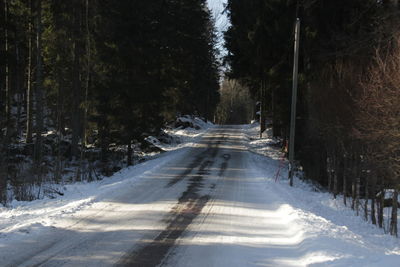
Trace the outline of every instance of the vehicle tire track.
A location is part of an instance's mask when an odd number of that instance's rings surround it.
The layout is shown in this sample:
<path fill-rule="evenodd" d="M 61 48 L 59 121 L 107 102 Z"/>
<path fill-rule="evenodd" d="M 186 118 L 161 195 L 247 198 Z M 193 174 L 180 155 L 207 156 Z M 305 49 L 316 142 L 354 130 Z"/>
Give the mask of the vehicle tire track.
<path fill-rule="evenodd" d="M 183 173 L 169 182 L 166 187 L 170 187 L 183 179 L 192 172 L 195 167 L 199 166 L 197 173 L 190 179 L 186 189 L 179 198 L 176 206 L 171 210 L 170 215 L 167 220 L 167 227 L 161 232 L 149 243 L 138 250 L 131 253 L 124 257 L 116 266 L 143 267 L 157 266 L 165 259 L 171 249 L 175 246 L 176 242 L 182 235 L 195 218 L 200 214 L 210 199 L 210 194 L 200 195 L 200 190 L 204 188 L 204 176 L 209 174 L 211 168 L 214 163 L 213 159 L 217 156 L 219 149 L 219 145 L 223 142 L 224 136 L 218 138 L 214 144 L 212 141 L 208 148 L 197 156 Z"/>

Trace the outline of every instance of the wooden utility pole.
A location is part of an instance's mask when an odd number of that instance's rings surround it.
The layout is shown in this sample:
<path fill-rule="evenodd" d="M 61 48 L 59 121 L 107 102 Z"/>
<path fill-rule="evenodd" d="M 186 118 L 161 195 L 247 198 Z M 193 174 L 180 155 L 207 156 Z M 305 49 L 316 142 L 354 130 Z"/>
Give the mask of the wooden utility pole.
<path fill-rule="evenodd" d="M 298 64 L 299 48 L 300 26 L 300 19 L 298 18 L 296 19 L 295 30 L 294 55 L 293 78 L 292 96 L 291 115 L 290 131 L 289 148 L 289 180 L 290 186 L 293 186 L 293 182 L 294 160 L 294 153 L 295 133 L 296 111 L 297 96 L 298 76 Z"/>

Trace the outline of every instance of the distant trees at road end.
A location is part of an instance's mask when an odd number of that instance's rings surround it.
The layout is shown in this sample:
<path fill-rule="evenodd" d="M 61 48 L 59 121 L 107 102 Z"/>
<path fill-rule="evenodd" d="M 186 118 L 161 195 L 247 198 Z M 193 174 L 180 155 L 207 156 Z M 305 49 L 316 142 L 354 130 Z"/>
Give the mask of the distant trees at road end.
<path fill-rule="evenodd" d="M 246 124 L 255 118 L 255 102 L 246 86 L 242 84 L 237 80 L 231 80 L 225 79 L 222 83 L 219 90 L 220 94 L 220 102 L 217 107 L 216 112 L 216 123 L 221 124 Z"/>

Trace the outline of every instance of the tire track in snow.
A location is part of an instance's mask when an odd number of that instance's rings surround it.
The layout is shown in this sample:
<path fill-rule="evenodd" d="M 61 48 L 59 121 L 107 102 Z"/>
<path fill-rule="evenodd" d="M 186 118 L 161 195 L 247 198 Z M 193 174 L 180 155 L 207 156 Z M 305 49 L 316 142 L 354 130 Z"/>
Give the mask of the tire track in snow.
<path fill-rule="evenodd" d="M 170 211 L 170 216 L 167 220 L 167 227 L 152 241 L 137 251 L 135 251 L 121 260 L 116 266 L 148 267 L 160 265 L 169 252 L 175 245 L 176 241 L 180 238 L 191 223 L 200 213 L 210 199 L 210 195 L 200 195 L 199 192 L 204 186 L 204 176 L 209 174 L 211 168 L 214 163 L 214 158 L 218 155 L 219 147 L 225 137 L 223 134 L 217 138 L 216 142 L 210 142 L 206 150 L 199 154 L 180 175 L 174 178 L 168 183 L 166 187 L 170 187 L 182 180 L 192 172 L 195 167 L 199 166 L 199 170 L 194 176 L 190 178 L 186 191 L 183 192 L 178 200 L 178 204 Z M 228 165 L 222 165 L 220 172 L 222 176 L 224 167 Z M 231 157 L 224 157 L 226 161 Z"/>

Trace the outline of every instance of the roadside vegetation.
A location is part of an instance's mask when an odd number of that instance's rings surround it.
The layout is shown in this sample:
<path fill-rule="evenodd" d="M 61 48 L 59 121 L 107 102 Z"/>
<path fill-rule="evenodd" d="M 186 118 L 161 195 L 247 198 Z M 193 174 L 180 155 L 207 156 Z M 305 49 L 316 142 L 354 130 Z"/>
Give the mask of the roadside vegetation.
<path fill-rule="evenodd" d="M 30 200 L 43 197 L 42 184 L 93 180 L 102 175 L 110 175 L 124 166 L 133 164 L 138 145 L 142 150 L 150 149 L 145 137 L 159 134 L 165 123 L 174 121 L 177 116 L 184 114 L 195 114 L 211 120 L 218 101 L 219 77 L 218 52 L 216 48 L 216 35 L 213 18 L 205 0 L 195 1 L 156 0 L 152 1 L 133 0 L 109 1 L 87 0 L 60 1 L 55 0 L 0 0 L 0 199 L 0 203 L 5 205 L 13 199 Z"/>
<path fill-rule="evenodd" d="M 293 57 L 293 35 L 295 18 L 301 18 L 300 50 L 299 97 L 298 101 L 296 139 L 296 158 L 298 167 L 302 166 L 306 178 L 317 182 L 326 187 L 335 196 L 342 193 L 344 202 L 369 221 L 381 227 L 385 226 L 383 213 L 388 206 L 391 212 L 389 226 L 384 229 L 393 235 L 397 235 L 398 192 L 400 188 L 400 104 L 399 61 L 400 57 L 399 6 L 398 1 L 390 0 L 384 1 L 364 0 L 348 1 L 344 0 L 254 1 L 229 0 L 226 8 L 232 25 L 225 33 L 226 46 L 228 53 L 226 60 L 230 66 L 229 77 L 248 87 L 253 97 L 261 103 L 261 131 L 265 130 L 266 117 L 272 118 L 273 135 L 282 139 L 285 143 L 289 136 L 291 84 Z"/>

